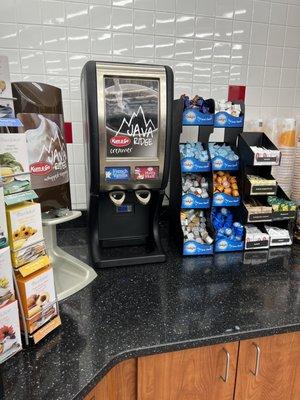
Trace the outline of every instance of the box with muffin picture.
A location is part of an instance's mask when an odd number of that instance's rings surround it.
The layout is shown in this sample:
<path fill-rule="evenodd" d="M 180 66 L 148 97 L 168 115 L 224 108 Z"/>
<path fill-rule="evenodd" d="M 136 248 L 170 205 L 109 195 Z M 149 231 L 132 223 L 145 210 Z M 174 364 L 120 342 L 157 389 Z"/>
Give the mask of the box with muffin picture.
<path fill-rule="evenodd" d="M 55 316 L 57 315 L 56 293 L 54 283 L 53 269 L 50 267 L 46 267 L 28 276 L 24 277 L 20 274 L 17 275 L 17 283 L 20 294 L 20 300 L 22 304 L 25 316 L 28 331 L 30 334 L 34 332 Z"/>
<path fill-rule="evenodd" d="M 40 204 L 29 201 L 9 206 L 6 208 L 6 212 L 8 229 L 8 233 L 10 246 L 12 251 L 17 251 L 34 244 L 42 240 L 43 238 L 43 234 Z"/>
<path fill-rule="evenodd" d="M 17 352 L 22 349 L 20 329 L 18 307 L 18 303 L 15 299 L 15 301 L 11 303 L 0 309 L 0 364 Z"/>
<path fill-rule="evenodd" d="M 6 195 L 23 192 L 30 189 L 31 185 L 29 163 L 26 149 L 26 135 L 17 133 L 5 134 L 0 134 L 0 176 L 2 179 L 4 186 L 4 194 Z"/>
<path fill-rule="evenodd" d="M 4 195 L 3 184 L 3 183 L 0 177 L 0 249 L 7 246 L 8 242 L 7 235 L 7 227 L 5 211 Z"/>
<path fill-rule="evenodd" d="M 11 302 L 15 300 L 15 294 L 13 282 L 12 268 L 11 261 L 10 253 L 10 249 L 11 248 L 8 247 L 0 249 L 0 308 Z"/>

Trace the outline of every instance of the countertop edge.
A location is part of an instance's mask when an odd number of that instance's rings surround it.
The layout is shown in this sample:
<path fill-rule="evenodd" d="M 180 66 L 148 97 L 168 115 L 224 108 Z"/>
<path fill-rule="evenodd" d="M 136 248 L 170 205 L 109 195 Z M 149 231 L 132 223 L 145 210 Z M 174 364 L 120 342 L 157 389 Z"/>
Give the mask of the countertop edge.
<path fill-rule="evenodd" d="M 262 329 L 258 329 L 247 331 L 237 331 L 209 337 L 170 343 L 125 351 L 113 356 L 109 362 L 104 366 L 78 394 L 70 400 L 82 400 L 99 382 L 112 368 L 121 362 L 129 359 L 144 356 L 164 353 L 194 348 L 223 343 L 227 343 L 235 341 L 251 339 L 279 334 L 290 333 L 300 331 L 300 320 L 299 323 Z"/>

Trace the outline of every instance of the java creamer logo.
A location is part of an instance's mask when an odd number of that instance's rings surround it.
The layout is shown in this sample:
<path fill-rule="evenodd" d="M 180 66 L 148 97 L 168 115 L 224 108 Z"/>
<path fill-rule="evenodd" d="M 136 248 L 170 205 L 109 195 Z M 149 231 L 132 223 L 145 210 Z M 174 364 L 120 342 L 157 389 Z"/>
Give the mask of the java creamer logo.
<path fill-rule="evenodd" d="M 194 202 L 192 197 L 190 196 L 186 196 L 184 200 L 184 205 L 187 206 L 187 207 L 192 205 L 193 203 Z"/>
<path fill-rule="evenodd" d="M 189 111 L 185 114 L 185 118 L 191 123 L 193 123 L 196 119 L 196 115 L 194 111 Z"/>
<path fill-rule="evenodd" d="M 222 159 L 218 158 L 217 157 L 214 161 L 214 165 L 217 169 L 221 169 L 223 167 L 223 163 L 224 164 Z"/>
<path fill-rule="evenodd" d="M 185 249 L 186 253 L 190 254 L 194 254 L 196 252 L 197 248 L 196 244 L 195 244 L 191 242 L 190 242 L 186 244 Z"/>
<path fill-rule="evenodd" d="M 227 118 L 226 114 L 220 113 L 222 114 L 219 114 L 217 115 L 216 120 L 217 124 L 221 125 L 225 125 L 227 122 Z"/>
<path fill-rule="evenodd" d="M 222 194 L 215 194 L 214 197 L 214 203 L 219 205 L 223 204 L 224 200 L 224 196 L 223 198 Z"/>
<path fill-rule="evenodd" d="M 149 146 L 153 144 L 154 131 L 157 129 L 154 124 L 151 118 L 147 119 L 144 112 L 142 106 L 139 106 L 137 112 L 133 112 L 129 120 L 129 121 L 124 117 L 119 128 L 114 137 L 110 139 L 110 144 L 115 147 L 125 147 L 130 145 L 132 141 L 134 145 Z"/>
<path fill-rule="evenodd" d="M 194 166 L 194 162 L 190 159 L 188 159 L 184 161 L 183 165 L 186 170 L 192 170 Z"/>

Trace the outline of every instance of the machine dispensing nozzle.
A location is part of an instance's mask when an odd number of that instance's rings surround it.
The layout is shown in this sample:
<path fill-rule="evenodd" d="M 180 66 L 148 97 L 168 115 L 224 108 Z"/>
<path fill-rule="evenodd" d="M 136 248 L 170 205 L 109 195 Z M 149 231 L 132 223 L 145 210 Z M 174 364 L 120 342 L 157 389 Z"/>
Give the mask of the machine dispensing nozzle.
<path fill-rule="evenodd" d="M 147 205 L 149 203 L 151 196 L 151 192 L 148 190 L 137 190 L 136 189 L 135 194 L 139 202 L 143 205 Z"/>
<path fill-rule="evenodd" d="M 121 206 L 125 199 L 125 192 L 121 191 L 113 191 L 109 193 L 110 200 L 117 206 Z"/>

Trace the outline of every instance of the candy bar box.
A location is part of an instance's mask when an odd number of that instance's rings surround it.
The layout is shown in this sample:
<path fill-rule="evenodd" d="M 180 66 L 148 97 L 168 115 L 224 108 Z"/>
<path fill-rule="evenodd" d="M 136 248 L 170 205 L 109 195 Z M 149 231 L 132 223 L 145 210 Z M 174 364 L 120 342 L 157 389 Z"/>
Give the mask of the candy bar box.
<path fill-rule="evenodd" d="M 281 157 L 281 153 L 274 144 L 267 136 L 264 132 L 250 132 L 252 133 L 243 132 L 239 138 L 239 145 L 240 153 L 243 154 L 243 159 L 246 165 L 263 166 L 273 166 L 280 165 Z"/>
<path fill-rule="evenodd" d="M 264 231 L 263 229 L 258 227 L 250 224 L 245 226 L 246 233 L 245 238 L 245 250 L 262 249 L 268 249 L 269 247 L 270 239 L 269 234 Z"/>

